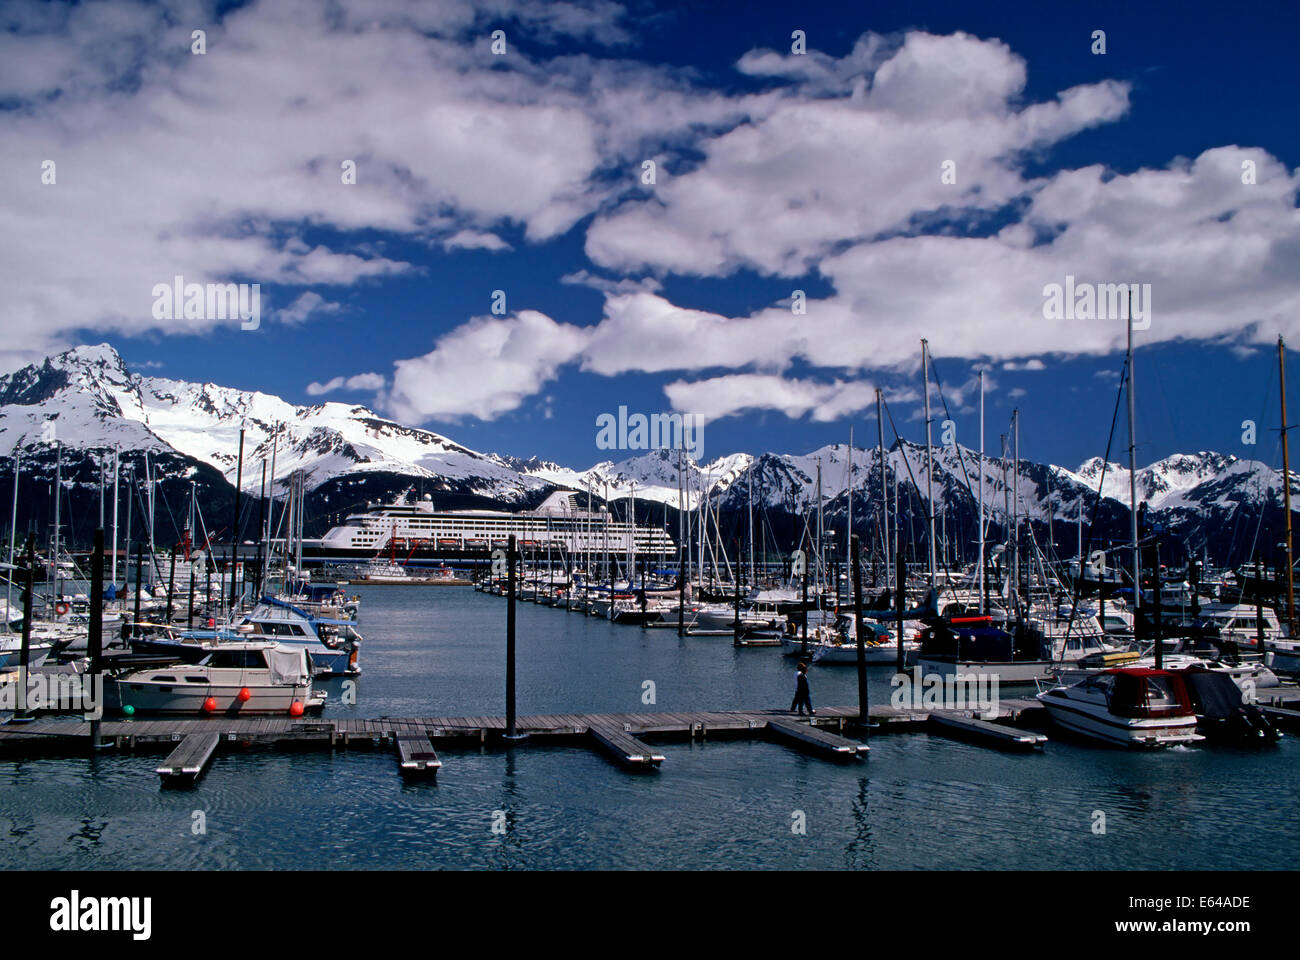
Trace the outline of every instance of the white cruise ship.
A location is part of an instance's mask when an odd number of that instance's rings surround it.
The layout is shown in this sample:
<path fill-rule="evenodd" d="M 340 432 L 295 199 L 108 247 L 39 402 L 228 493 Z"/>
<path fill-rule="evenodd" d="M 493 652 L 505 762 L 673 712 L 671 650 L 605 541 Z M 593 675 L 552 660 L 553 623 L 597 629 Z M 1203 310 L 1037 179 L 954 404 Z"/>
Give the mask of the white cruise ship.
<path fill-rule="evenodd" d="M 407 495 L 390 504 L 368 504 L 365 511 L 349 515 L 344 523 L 331 529 L 320 540 L 303 540 L 303 557 L 317 559 L 369 558 L 388 553 L 400 562 L 415 558 L 483 556 L 506 544 L 508 536 L 515 535 L 521 551 L 535 557 L 550 550 L 570 554 L 627 555 L 634 535 L 636 556 L 675 557 L 677 545 L 662 528 L 639 526 L 612 518 L 606 513 L 586 510 L 580 503 L 580 494 L 570 491 L 555 491 L 534 511 L 515 512 L 483 510 L 435 511 L 430 495 L 414 501 Z"/>

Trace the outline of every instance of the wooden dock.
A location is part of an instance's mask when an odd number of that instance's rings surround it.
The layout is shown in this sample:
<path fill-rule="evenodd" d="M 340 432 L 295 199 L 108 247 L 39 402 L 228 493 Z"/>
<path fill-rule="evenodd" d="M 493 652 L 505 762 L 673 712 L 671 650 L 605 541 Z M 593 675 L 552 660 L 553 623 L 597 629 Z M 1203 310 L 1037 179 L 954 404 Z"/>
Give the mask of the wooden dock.
<path fill-rule="evenodd" d="M 314 718 L 142 717 L 102 720 L 98 752 L 168 752 L 157 773 L 167 785 L 188 785 L 198 781 L 218 753 L 260 747 L 309 750 L 386 749 L 394 752 L 402 776 L 436 778 L 442 766 L 434 745 L 505 745 L 506 719 L 500 716 Z M 637 771 L 657 771 L 667 755 L 644 741 L 742 738 L 771 740 L 827 760 L 844 761 L 867 757 L 867 744 L 849 737 L 857 727 L 857 707 L 823 707 L 814 717 L 798 718 L 783 710 L 661 712 L 616 714 L 549 714 L 518 717 L 517 730 L 531 742 L 575 745 L 595 750 L 622 768 Z M 89 722 L 77 719 L 40 719 L 20 724 L 0 724 L 0 759 L 25 756 L 85 756 L 91 753 Z M 880 731 L 928 730 L 929 712 L 880 705 L 870 709 L 870 720 Z M 1044 712 L 1034 701 L 1003 701 L 1008 720 L 1016 720 L 1025 712 Z M 1014 739 L 1021 732 L 1008 729 L 1008 737 Z"/>
<path fill-rule="evenodd" d="M 205 772 L 220 742 L 220 734 L 214 731 L 190 733 L 184 736 L 180 743 L 155 771 L 166 785 L 192 784 Z"/>

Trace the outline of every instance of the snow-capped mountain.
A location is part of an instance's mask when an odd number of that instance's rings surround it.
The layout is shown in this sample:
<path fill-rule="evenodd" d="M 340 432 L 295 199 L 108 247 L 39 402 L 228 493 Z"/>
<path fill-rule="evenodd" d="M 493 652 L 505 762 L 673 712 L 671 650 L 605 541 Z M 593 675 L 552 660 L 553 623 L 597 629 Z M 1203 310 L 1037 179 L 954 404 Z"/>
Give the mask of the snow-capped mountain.
<path fill-rule="evenodd" d="M 131 373 L 111 345 L 81 346 L 0 378 L 0 456 L 19 452 L 38 486 L 52 477 L 53 440 L 59 440 L 66 486 L 85 488 L 88 507 L 104 455 L 116 447 L 141 476 L 146 453 L 154 470 L 186 492 L 192 479 L 214 503 L 232 501 L 241 426 L 245 432 L 243 487 L 255 494 L 263 461 L 281 488 L 292 471 L 304 471 L 322 522 L 368 499 L 383 497 L 415 484 L 447 505 L 492 503 L 515 509 L 536 504 L 555 486 L 590 492 L 597 498 L 622 499 L 634 494 L 639 503 L 679 507 L 679 465 L 688 510 L 707 497 L 725 516 L 754 508 L 788 517 L 805 516 L 820 503 L 825 515 L 837 521 L 847 515 L 851 481 L 855 527 L 864 533 L 882 498 L 878 450 L 834 444 L 804 454 L 734 453 L 701 465 L 675 450 L 655 450 L 578 469 L 547 461 L 476 452 L 430 430 L 405 426 L 361 406 L 336 403 L 297 406 L 269 394 Z M 921 516 L 932 490 L 936 514 L 961 532 L 976 514 L 981 490 L 986 515 L 999 525 L 1012 513 L 1042 525 L 1093 519 L 1117 535 L 1127 522 L 1130 476 L 1125 466 L 1092 458 L 1074 470 L 1022 460 L 1016 473 L 1012 462 L 985 456 L 982 471 L 979 453 L 954 444 L 933 448 L 934 473 L 927 479 L 925 447 L 903 440 L 885 452 L 885 489 L 909 522 Z M 1136 486 L 1152 517 L 1191 542 L 1255 541 L 1263 518 L 1280 516 L 1281 473 L 1264 463 L 1214 452 L 1174 455 L 1137 471 Z"/>
<path fill-rule="evenodd" d="M 14 450 L 32 451 L 55 439 L 70 450 L 102 451 L 114 448 L 174 452 L 217 469 L 233 484 L 237 469 L 240 429 L 245 431 L 243 487 L 254 492 L 260 484 L 260 462 L 274 463 L 273 480 L 280 483 L 297 469 L 306 472 L 311 489 L 339 476 L 371 472 L 393 473 L 431 482 L 429 487 L 511 502 L 547 487 L 546 481 L 516 472 L 501 457 L 475 452 L 431 431 L 407 427 L 362 407 L 333 402 L 300 407 L 268 394 L 130 373 L 113 347 L 104 344 L 71 350 L 0 379 L 0 454 L 11 456 Z"/>

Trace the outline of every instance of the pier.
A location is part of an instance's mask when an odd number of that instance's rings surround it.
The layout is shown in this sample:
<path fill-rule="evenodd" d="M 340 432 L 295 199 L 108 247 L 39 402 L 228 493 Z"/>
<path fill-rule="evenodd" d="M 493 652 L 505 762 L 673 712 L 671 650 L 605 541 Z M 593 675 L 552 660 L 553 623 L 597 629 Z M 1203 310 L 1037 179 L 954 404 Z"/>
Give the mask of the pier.
<path fill-rule="evenodd" d="M 859 732 L 857 706 L 821 708 L 815 716 L 802 718 L 781 710 L 701 711 L 604 714 L 548 714 L 519 716 L 514 723 L 522 738 L 508 741 L 506 716 L 391 717 L 302 720 L 289 717 L 172 717 L 100 720 L 98 746 L 92 749 L 90 721 L 71 719 L 38 719 L 24 724 L 0 724 L 0 759 L 43 756 L 85 756 L 91 753 L 170 752 L 156 770 L 165 785 L 195 784 L 219 753 L 255 748 L 311 750 L 388 749 L 395 753 L 402 776 L 435 779 L 443 765 L 434 745 L 485 745 L 527 748 L 528 744 L 571 745 L 594 750 L 625 770 L 654 771 L 670 757 L 646 742 L 747 738 L 771 740 L 815 757 L 841 762 L 865 759 L 868 745 L 849 736 Z M 869 716 L 875 730 L 929 732 L 934 711 L 901 709 L 883 705 L 872 707 Z M 1044 709 L 1032 700 L 1003 701 L 1006 722 L 1019 723 L 1042 715 Z M 1033 736 L 1015 728 L 976 720 L 988 735 L 1002 736 L 1009 742 Z"/>

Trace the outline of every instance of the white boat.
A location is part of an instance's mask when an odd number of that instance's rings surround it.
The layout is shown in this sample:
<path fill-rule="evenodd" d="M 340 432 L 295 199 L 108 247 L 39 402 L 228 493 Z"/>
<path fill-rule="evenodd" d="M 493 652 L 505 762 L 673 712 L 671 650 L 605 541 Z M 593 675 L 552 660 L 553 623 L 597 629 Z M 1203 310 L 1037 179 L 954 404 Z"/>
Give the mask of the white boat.
<path fill-rule="evenodd" d="M 819 664 L 857 664 L 856 617 L 841 615 L 834 627 L 821 625 L 810 633 L 808 645 L 812 661 Z M 864 660 L 867 665 L 897 665 L 898 641 L 888 627 L 871 623 L 864 623 L 868 633 L 863 645 Z M 784 637 L 782 646 L 788 653 L 797 654 L 802 652 L 802 640 L 798 637 Z M 905 665 L 920 647 L 919 643 L 904 639 Z"/>
<path fill-rule="evenodd" d="M 1300 641 L 1288 640 L 1286 641 L 1278 641 L 1268 644 L 1269 650 L 1269 665 L 1275 672 L 1292 676 L 1300 674 Z"/>
<path fill-rule="evenodd" d="M 1181 675 L 1167 670 L 1127 667 L 1106 670 L 1068 686 L 1058 686 L 1037 696 L 1055 723 L 1072 732 L 1108 743 L 1131 747 L 1155 747 L 1200 741 L 1205 738 L 1196 732 L 1197 719 Z"/>
<path fill-rule="evenodd" d="M 21 636 L 17 634 L 0 634 L 0 669 L 19 668 L 21 660 Z M 47 641 L 38 641 L 29 637 L 29 667 L 36 667 L 42 665 L 48 656 L 52 648 L 52 644 Z"/>
<path fill-rule="evenodd" d="M 228 642 L 218 645 L 195 664 L 177 662 L 138 669 L 118 669 L 105 679 L 105 707 L 118 712 L 128 705 L 136 712 L 239 716 L 250 714 L 295 714 L 322 708 L 326 695 L 324 691 L 314 691 L 306 650 L 300 645 Z"/>

